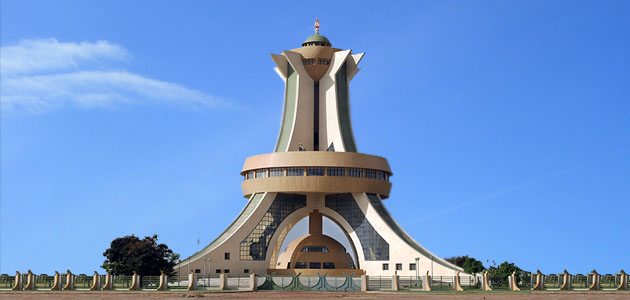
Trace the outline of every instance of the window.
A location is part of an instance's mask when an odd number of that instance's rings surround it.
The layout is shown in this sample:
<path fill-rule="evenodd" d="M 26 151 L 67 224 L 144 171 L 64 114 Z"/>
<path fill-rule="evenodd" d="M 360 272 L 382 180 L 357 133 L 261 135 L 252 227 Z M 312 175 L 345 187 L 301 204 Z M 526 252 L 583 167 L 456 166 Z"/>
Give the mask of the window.
<path fill-rule="evenodd" d="M 381 180 L 385 180 L 385 173 L 382 171 L 378 171 L 377 174 L 377 179 Z"/>
<path fill-rule="evenodd" d="M 387 263 L 383 263 L 382 268 L 382 270 L 389 270 L 389 264 Z"/>
<path fill-rule="evenodd" d="M 199 269 L 195 269 L 195 271 L 193 272 L 197 273 L 201 273 L 201 270 Z"/>
<path fill-rule="evenodd" d="M 314 58 L 310 58 L 308 59 L 302 59 L 303 65 L 313 65 L 315 63 L 315 59 Z"/>
<path fill-rule="evenodd" d="M 318 58 L 318 59 L 317 63 L 320 64 L 325 65 L 329 65 L 331 60 L 330 59 L 322 58 Z"/>
<path fill-rule="evenodd" d="M 283 177 L 284 175 L 284 169 L 282 168 L 270 168 L 269 171 L 270 171 L 269 174 L 270 177 Z"/>
<path fill-rule="evenodd" d="M 256 171 L 256 178 L 263 178 L 267 177 L 267 170 L 265 169 L 259 169 L 257 170 Z"/>
<path fill-rule="evenodd" d="M 241 241 L 239 255 L 241 260 L 265 260 L 268 246 L 274 233 L 285 218 L 295 211 L 306 206 L 306 195 L 286 194 L 279 193 L 274 200 L 272 204 L 255 227 L 246 238 Z"/>
<path fill-rule="evenodd" d="M 288 262 L 287 265 L 287 269 L 290 269 L 291 267 L 291 262 Z M 280 263 L 277 264 L 280 265 Z"/>
<path fill-rule="evenodd" d="M 335 269 L 334 263 L 332 262 L 324 262 L 323 265 L 323 269 Z"/>
<path fill-rule="evenodd" d="M 362 177 L 363 171 L 363 169 L 357 168 L 349 168 L 347 169 L 348 173 L 348 176 L 353 177 Z"/>
<path fill-rule="evenodd" d="M 301 252 L 329 252 L 328 248 L 325 246 L 306 246 L 302 248 Z"/>
<path fill-rule="evenodd" d="M 227 273 L 225 274 L 230 273 L 230 269 L 224 269 L 224 273 Z"/>
<path fill-rule="evenodd" d="M 230 258 L 230 253 L 224 253 L 224 258 L 225 260 L 229 260 Z"/>
<path fill-rule="evenodd" d="M 402 264 L 401 263 L 397 263 L 396 266 L 396 270 L 402 270 Z"/>
<path fill-rule="evenodd" d="M 416 270 L 416 264 L 414 263 L 410 263 L 409 266 L 409 270 L 413 271 Z"/>
<path fill-rule="evenodd" d="M 254 177 L 254 171 L 249 171 L 247 174 L 247 179 L 253 179 Z"/>
<path fill-rule="evenodd" d="M 306 168 L 307 172 L 307 176 L 324 176 L 325 172 L 325 168 L 323 167 L 308 167 Z"/>
<path fill-rule="evenodd" d="M 248 272 L 249 274 L 249 269 L 244 269 L 244 271 L 243 272 L 247 274 Z"/>
<path fill-rule="evenodd" d="M 288 168 L 287 169 L 287 176 L 303 176 L 304 174 L 304 168 L 300 167 L 290 167 Z"/>
<path fill-rule="evenodd" d="M 295 265 L 295 269 L 306 269 L 307 265 L 306 262 L 296 262 Z"/>
<path fill-rule="evenodd" d="M 345 168 L 341 167 L 328 167 L 327 170 L 327 175 L 330 176 L 345 176 Z"/>
<path fill-rule="evenodd" d="M 319 262 L 310 262 L 309 265 L 309 269 L 320 269 L 321 267 L 321 263 Z"/>
<path fill-rule="evenodd" d="M 214 271 L 218 274 L 221 273 L 221 269 L 217 269 Z"/>
<path fill-rule="evenodd" d="M 366 169 L 365 172 L 365 177 L 367 178 L 371 178 L 376 179 L 376 170 Z"/>

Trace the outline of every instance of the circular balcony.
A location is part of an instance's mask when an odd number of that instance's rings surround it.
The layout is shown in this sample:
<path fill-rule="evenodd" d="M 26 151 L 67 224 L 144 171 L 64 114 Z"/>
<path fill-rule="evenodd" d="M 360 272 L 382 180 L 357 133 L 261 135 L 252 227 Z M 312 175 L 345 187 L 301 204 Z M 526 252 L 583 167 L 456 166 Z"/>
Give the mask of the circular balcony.
<path fill-rule="evenodd" d="M 245 197 L 250 197 L 252 193 L 267 192 L 300 193 L 345 193 L 362 192 L 379 194 L 383 199 L 388 198 L 391 188 L 389 177 L 393 175 L 386 159 L 382 157 L 352 152 L 305 151 L 294 151 L 290 152 L 280 152 L 258 155 L 247 158 L 241 172 L 245 179 L 241 184 Z"/>

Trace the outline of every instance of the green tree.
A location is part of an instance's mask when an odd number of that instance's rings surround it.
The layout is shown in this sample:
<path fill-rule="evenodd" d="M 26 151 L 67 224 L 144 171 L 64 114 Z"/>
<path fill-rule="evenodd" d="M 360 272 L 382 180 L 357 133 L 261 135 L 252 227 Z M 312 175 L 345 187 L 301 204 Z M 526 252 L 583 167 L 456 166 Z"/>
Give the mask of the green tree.
<path fill-rule="evenodd" d="M 159 275 L 160 271 L 164 271 L 167 275 L 174 275 L 173 268 L 179 258 L 179 254 L 174 253 L 167 245 L 157 243 L 158 236 L 146 237 L 142 240 L 135 236 L 131 235 L 114 239 L 111 243 L 111 247 L 102 254 L 107 258 L 101 267 L 115 275 L 132 275 L 134 270 L 139 274 L 144 276 L 153 275 Z"/>
<path fill-rule="evenodd" d="M 488 269 L 488 275 L 491 280 L 495 280 L 503 282 L 507 279 L 509 275 L 510 277 L 515 270 L 518 278 L 525 272 L 518 267 L 514 263 L 510 263 L 506 261 L 502 263 L 497 267 L 493 266 Z"/>
<path fill-rule="evenodd" d="M 482 262 L 474 258 L 466 256 L 466 258 L 461 267 L 463 268 L 465 273 L 474 274 L 480 273 L 481 272 L 485 270 L 485 268 L 482 263 Z"/>
<path fill-rule="evenodd" d="M 465 256 L 456 256 L 444 259 L 449 262 L 450 262 L 455 265 L 462 268 L 465 261 L 468 257 L 468 255 Z"/>

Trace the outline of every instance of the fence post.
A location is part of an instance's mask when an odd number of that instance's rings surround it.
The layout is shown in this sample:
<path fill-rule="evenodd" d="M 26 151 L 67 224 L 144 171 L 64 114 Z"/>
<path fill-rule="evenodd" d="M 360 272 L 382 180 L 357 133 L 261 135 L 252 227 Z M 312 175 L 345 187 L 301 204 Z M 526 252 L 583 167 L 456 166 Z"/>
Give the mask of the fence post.
<path fill-rule="evenodd" d="M 222 290 L 227 290 L 226 274 L 223 272 L 220 273 L 219 282 L 219 289 Z"/>
<path fill-rule="evenodd" d="M 139 280 L 139 276 L 138 276 L 136 271 L 134 269 L 132 277 L 132 283 L 128 290 L 139 290 L 140 283 Z"/>
<path fill-rule="evenodd" d="M 94 270 L 93 281 L 92 285 L 89 289 L 89 290 L 94 291 L 94 290 L 98 290 L 100 283 L 100 278 L 99 274 L 95 271 Z"/>
<path fill-rule="evenodd" d="M 536 283 L 532 289 L 533 290 L 543 290 L 544 288 L 543 275 L 540 270 L 537 270 L 536 277 Z"/>
<path fill-rule="evenodd" d="M 35 288 L 34 277 L 32 272 L 30 271 L 32 270 L 28 270 L 27 281 L 26 285 L 23 288 L 23 290 L 34 290 Z"/>
<path fill-rule="evenodd" d="M 483 285 L 482 289 L 486 291 L 492 291 L 492 289 L 489 284 L 488 275 L 488 271 L 485 271 L 483 275 L 483 279 L 482 284 Z"/>
<path fill-rule="evenodd" d="M 398 277 L 397 272 L 396 270 L 393 276 L 392 274 L 392 290 L 397 291 L 399 290 Z"/>
<path fill-rule="evenodd" d="M 366 274 L 362 275 L 361 276 L 361 290 L 362 292 L 366 292 L 368 289 L 368 275 L 364 275 Z"/>
<path fill-rule="evenodd" d="M 67 270 L 67 277 L 65 286 L 61 289 L 64 290 L 73 290 L 74 288 L 73 275 L 70 270 Z"/>
<path fill-rule="evenodd" d="M 112 290 L 113 288 L 112 276 L 111 275 L 109 271 L 108 270 L 105 279 L 105 283 L 101 290 Z"/>
<path fill-rule="evenodd" d="M 53 281 L 53 285 L 50 290 L 60 290 L 61 288 L 61 284 L 60 275 L 58 271 L 55 271 L 54 279 Z"/>
<path fill-rule="evenodd" d="M 21 273 L 18 271 L 16 271 L 14 286 L 11 289 L 12 291 L 21 289 Z"/>
<path fill-rule="evenodd" d="M 157 289 L 159 291 L 165 291 L 167 288 L 167 277 L 163 270 L 159 271 L 161 272 L 159 281 L 159 285 Z"/>
<path fill-rule="evenodd" d="M 461 287 L 460 278 L 460 273 L 461 272 L 457 271 L 455 276 L 454 277 L 454 290 L 457 291 L 463 291 L 463 288 Z"/>
<path fill-rule="evenodd" d="M 563 273 L 561 274 L 563 277 L 563 283 L 561 287 L 560 286 L 560 290 L 570 290 L 571 288 L 570 275 L 566 269 L 565 269 Z"/>
<path fill-rule="evenodd" d="M 195 272 L 192 269 L 188 276 L 188 290 L 195 290 L 197 287 L 197 277 Z"/>
<path fill-rule="evenodd" d="M 431 291 L 431 279 L 429 275 L 429 270 L 428 272 L 427 270 L 426 275 L 423 276 L 423 281 L 424 291 Z"/>
<path fill-rule="evenodd" d="M 624 270 L 622 269 L 620 272 L 620 276 L 621 276 L 620 280 L 620 284 L 615 288 L 618 290 L 627 290 L 628 288 L 628 277 Z"/>
<path fill-rule="evenodd" d="M 591 290 L 599 290 L 600 286 L 600 282 L 599 275 L 596 270 L 594 270 L 592 271 L 593 277 L 593 281 L 592 285 L 587 289 Z"/>
<path fill-rule="evenodd" d="M 516 271 L 513 271 L 512 275 L 510 276 L 509 277 L 509 289 L 513 291 L 520 291 L 520 289 L 518 286 L 516 278 Z"/>
<path fill-rule="evenodd" d="M 256 291 L 257 289 L 256 279 L 255 272 L 254 272 L 250 274 L 250 291 Z"/>

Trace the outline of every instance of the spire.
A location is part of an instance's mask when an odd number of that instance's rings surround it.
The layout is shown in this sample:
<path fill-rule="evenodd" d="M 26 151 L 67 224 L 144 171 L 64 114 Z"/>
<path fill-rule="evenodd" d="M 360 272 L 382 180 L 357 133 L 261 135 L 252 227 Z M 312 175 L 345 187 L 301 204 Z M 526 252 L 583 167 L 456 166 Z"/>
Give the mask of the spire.
<path fill-rule="evenodd" d="M 314 25 L 315 26 L 315 30 L 316 34 L 319 34 L 319 21 L 317 17 L 316 20 L 316 21 Z"/>

